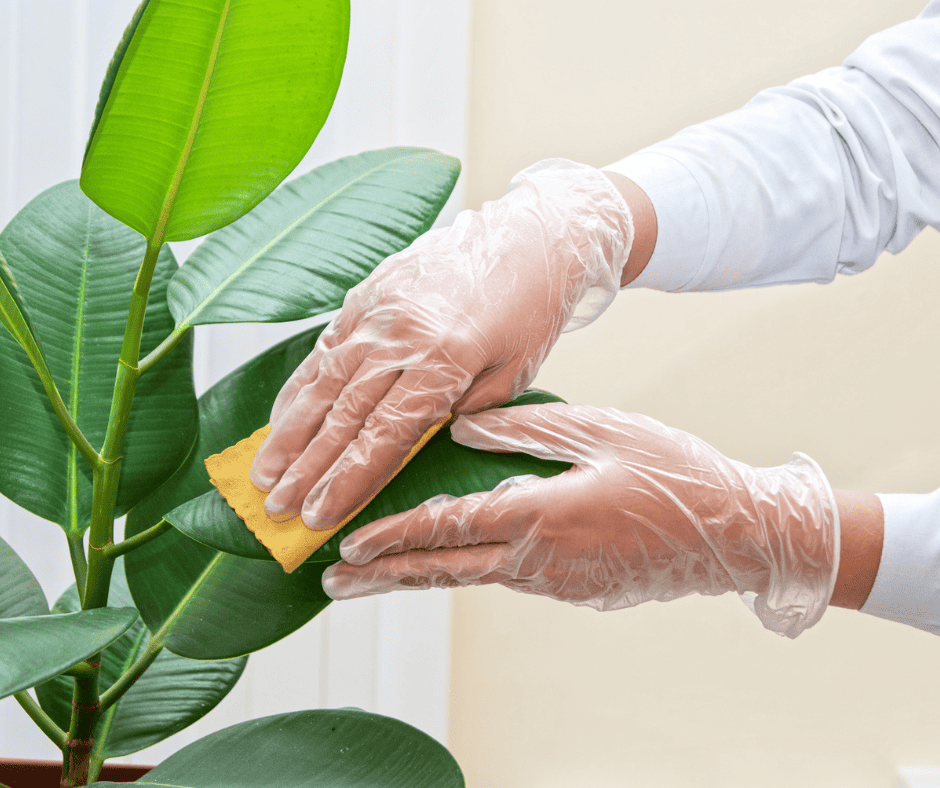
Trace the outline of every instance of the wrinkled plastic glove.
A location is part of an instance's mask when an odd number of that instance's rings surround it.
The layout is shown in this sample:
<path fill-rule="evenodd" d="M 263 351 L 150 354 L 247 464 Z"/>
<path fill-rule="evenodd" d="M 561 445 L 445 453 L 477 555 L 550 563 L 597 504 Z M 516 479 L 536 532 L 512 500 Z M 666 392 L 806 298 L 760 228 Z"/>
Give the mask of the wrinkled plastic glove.
<path fill-rule="evenodd" d="M 548 160 L 519 173 L 506 197 L 485 204 L 479 212 L 463 211 L 450 228 L 426 233 L 405 250 L 383 261 L 367 279 L 348 292 L 341 312 L 280 391 L 270 415 L 272 430 L 257 454 L 250 475 L 255 486 L 270 491 L 265 506 L 270 517 L 281 521 L 300 514 L 305 524 L 317 530 L 330 529 L 382 487 L 417 440 L 434 423 L 449 414 L 474 412 L 514 398 L 530 383 L 562 330 L 591 322 L 615 297 L 633 239 L 632 217 L 623 196 L 599 170 L 564 160 Z"/>
<path fill-rule="evenodd" d="M 406 588 L 452 587 L 492 583 L 601 610 L 614 610 L 653 600 L 666 601 L 692 594 L 715 595 L 730 591 L 756 596 L 752 607 L 767 628 L 792 638 L 820 619 L 832 594 L 839 553 L 838 515 L 832 491 L 819 466 L 800 453 L 784 466 L 759 469 L 727 458 L 700 439 L 641 415 L 588 407 L 551 404 L 493 410 L 458 419 L 450 430 L 456 442 L 486 451 L 517 452 L 572 463 L 571 469 L 551 478 L 525 476 L 508 479 L 492 491 L 460 497 L 438 496 L 410 511 L 373 522 L 348 535 L 339 548 L 344 561 L 327 569 L 322 586 L 333 599 L 344 599 Z"/>

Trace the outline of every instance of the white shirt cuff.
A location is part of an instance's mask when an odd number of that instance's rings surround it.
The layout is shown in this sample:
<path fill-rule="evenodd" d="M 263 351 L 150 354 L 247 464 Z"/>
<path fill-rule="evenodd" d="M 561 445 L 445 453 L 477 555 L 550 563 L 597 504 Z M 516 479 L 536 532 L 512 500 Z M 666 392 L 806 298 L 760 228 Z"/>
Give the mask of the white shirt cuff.
<path fill-rule="evenodd" d="M 623 175 L 636 183 L 649 197 L 656 213 L 658 229 L 656 243 L 651 259 L 638 277 L 628 284 L 628 288 L 644 287 L 664 291 L 679 291 L 692 282 L 705 260 L 709 234 L 709 221 L 707 203 L 701 187 L 686 167 L 670 156 L 644 149 L 614 164 L 601 168 Z"/>
<path fill-rule="evenodd" d="M 930 494 L 901 494 L 879 495 L 884 509 L 884 541 L 878 573 L 869 596 L 861 611 L 870 615 L 905 624 L 936 634 L 940 634 L 940 489 Z"/>

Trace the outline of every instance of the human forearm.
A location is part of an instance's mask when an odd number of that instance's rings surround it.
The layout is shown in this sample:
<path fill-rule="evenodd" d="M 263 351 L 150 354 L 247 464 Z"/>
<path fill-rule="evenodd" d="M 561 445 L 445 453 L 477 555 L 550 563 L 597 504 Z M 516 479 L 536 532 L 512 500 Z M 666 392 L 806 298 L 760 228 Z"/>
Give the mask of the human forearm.
<path fill-rule="evenodd" d="M 840 526 L 840 560 L 838 573 L 830 604 L 836 606 L 860 611 L 865 603 L 875 582 L 881 558 L 884 533 L 884 514 L 880 500 L 876 495 L 843 490 L 833 490 L 839 514 Z"/>
<path fill-rule="evenodd" d="M 615 186 L 624 198 L 631 211 L 634 225 L 634 237 L 630 255 L 621 275 L 621 287 L 625 287 L 641 273 L 651 258 L 657 240 L 657 217 L 650 198 L 637 184 L 625 176 L 615 172 L 604 170 L 604 174 Z"/>

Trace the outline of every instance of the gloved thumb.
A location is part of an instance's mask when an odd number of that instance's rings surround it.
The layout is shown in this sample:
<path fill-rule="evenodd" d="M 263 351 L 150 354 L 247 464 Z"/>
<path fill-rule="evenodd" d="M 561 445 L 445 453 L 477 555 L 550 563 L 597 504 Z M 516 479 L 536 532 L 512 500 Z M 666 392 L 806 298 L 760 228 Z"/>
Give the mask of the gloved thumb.
<path fill-rule="evenodd" d="M 596 453 L 591 427 L 596 431 L 597 425 L 585 421 L 584 408 L 560 403 L 552 403 L 493 409 L 475 414 L 460 416 L 451 427 L 451 436 L 455 442 L 469 447 L 492 452 L 520 452 L 544 459 L 582 464 Z"/>

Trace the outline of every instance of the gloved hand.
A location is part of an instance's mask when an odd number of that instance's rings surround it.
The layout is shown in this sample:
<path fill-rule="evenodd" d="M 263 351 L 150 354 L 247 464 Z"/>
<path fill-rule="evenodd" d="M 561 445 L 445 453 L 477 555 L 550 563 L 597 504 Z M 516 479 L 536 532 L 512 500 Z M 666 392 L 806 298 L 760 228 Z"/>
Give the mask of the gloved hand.
<path fill-rule="evenodd" d="M 458 443 L 489 451 L 513 451 L 573 463 L 572 469 L 549 479 L 527 476 L 508 479 L 493 491 L 460 497 L 438 496 L 407 512 L 378 520 L 348 535 L 339 548 L 344 560 L 327 570 L 322 586 L 334 600 L 402 589 L 500 583 L 513 589 L 608 611 L 652 600 L 667 601 L 690 594 L 757 593 L 754 610 L 768 629 L 793 637 L 819 620 L 828 603 L 837 572 L 839 538 L 837 510 L 829 484 L 816 463 L 798 453 L 788 465 L 759 469 L 727 458 L 703 441 L 644 416 L 588 407 L 550 404 L 492 410 L 456 420 L 450 432 Z"/>
<path fill-rule="evenodd" d="M 562 160 L 548 160 L 519 173 L 506 197 L 485 204 L 480 212 L 462 211 L 451 228 L 426 233 L 405 250 L 383 261 L 365 281 L 348 292 L 341 313 L 280 391 L 270 417 L 272 430 L 255 458 L 250 477 L 257 487 L 270 491 L 264 506 L 274 519 L 288 519 L 300 513 L 308 526 L 318 530 L 331 528 L 383 486 L 416 441 L 432 424 L 451 413 L 470 413 L 512 399 L 529 384 L 562 330 L 591 322 L 615 297 L 633 239 L 632 217 L 624 198 L 600 170 Z"/>

